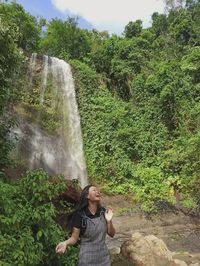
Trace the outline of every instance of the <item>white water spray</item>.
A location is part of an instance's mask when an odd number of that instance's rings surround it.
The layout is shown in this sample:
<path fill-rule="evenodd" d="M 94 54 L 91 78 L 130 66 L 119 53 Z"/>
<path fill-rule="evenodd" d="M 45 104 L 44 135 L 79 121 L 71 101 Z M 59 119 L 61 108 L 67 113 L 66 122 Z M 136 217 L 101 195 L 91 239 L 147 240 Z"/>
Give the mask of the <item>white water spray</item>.
<path fill-rule="evenodd" d="M 30 82 L 33 83 L 34 73 L 37 73 L 37 79 L 40 74 L 41 76 L 40 99 L 39 98 L 40 107 L 45 106 L 46 99 L 45 94 L 49 92 L 47 88 L 49 78 L 52 91 L 51 97 L 48 95 L 47 99 L 51 101 L 50 105 L 55 107 L 54 111 L 58 113 L 62 119 L 60 119 L 61 123 L 61 128 L 52 134 L 48 133 L 40 127 L 42 115 L 37 115 L 36 123 L 30 123 L 23 119 L 22 118 L 18 130 L 19 139 L 21 139 L 18 149 L 18 152 L 24 156 L 26 162 L 31 169 L 42 168 L 47 171 L 50 175 L 54 175 L 63 173 L 66 179 L 78 179 L 82 188 L 88 183 L 87 176 L 86 167 L 83 150 L 83 146 L 79 114 L 76 99 L 74 83 L 71 71 L 70 65 L 64 61 L 56 58 L 52 58 L 47 56 L 43 56 L 43 61 L 41 67 L 41 59 L 36 59 L 36 55 L 32 55 L 31 63 L 30 70 L 31 68 Z M 57 106 L 59 106 L 59 113 L 57 110 Z M 38 71 L 39 68 L 42 71 Z"/>
<path fill-rule="evenodd" d="M 47 83 L 48 67 L 48 56 L 44 55 L 43 58 L 43 65 L 42 78 L 41 83 L 40 98 L 40 104 L 42 105 L 44 100 L 44 96 Z"/>

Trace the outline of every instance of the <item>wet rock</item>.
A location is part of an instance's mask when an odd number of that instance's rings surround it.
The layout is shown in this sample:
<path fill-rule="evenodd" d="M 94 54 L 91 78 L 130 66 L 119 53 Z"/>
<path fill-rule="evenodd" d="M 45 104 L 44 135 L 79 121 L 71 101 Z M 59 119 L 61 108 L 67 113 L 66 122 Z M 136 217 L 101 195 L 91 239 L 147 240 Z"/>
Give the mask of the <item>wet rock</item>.
<path fill-rule="evenodd" d="M 69 180 L 66 180 L 66 185 L 67 183 L 66 189 L 62 195 L 59 196 L 63 197 L 61 198 L 69 202 L 73 203 L 77 203 L 80 197 L 80 190 L 81 192 L 80 188 L 74 185 L 73 186 L 73 182 Z"/>

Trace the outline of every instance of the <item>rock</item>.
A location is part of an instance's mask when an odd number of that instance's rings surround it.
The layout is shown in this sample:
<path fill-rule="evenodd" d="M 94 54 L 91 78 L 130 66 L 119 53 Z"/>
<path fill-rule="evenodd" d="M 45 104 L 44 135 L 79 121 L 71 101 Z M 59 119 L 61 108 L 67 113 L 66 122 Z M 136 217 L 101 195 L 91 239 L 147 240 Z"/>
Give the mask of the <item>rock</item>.
<path fill-rule="evenodd" d="M 77 203 L 80 197 L 80 188 L 76 187 L 78 186 L 73 185 L 73 182 L 70 180 L 66 180 L 66 189 L 60 196 L 65 200 L 72 203 Z"/>
<path fill-rule="evenodd" d="M 177 266 L 187 266 L 187 264 L 183 261 L 176 259 L 174 261 Z"/>
<path fill-rule="evenodd" d="M 109 250 L 110 255 L 112 266 L 114 266 L 112 265 L 117 266 L 125 265 L 127 266 L 127 262 L 123 260 L 126 258 L 123 258 L 122 254 L 121 256 L 121 248 L 119 247 L 114 247 L 110 249 Z"/>
<path fill-rule="evenodd" d="M 126 241 L 122 244 L 122 254 L 123 256 L 131 259 L 133 264 L 133 265 L 138 266 L 178 266 L 177 265 L 173 259 L 172 254 L 168 249 L 164 242 L 160 239 L 154 236 L 155 235 L 142 236 L 142 234 L 138 233 L 134 233 L 130 239 Z"/>
<path fill-rule="evenodd" d="M 109 251 L 111 255 L 115 255 L 118 254 L 116 255 L 120 254 L 121 250 L 121 248 L 119 247 L 113 247 L 113 248 L 109 250 Z"/>
<path fill-rule="evenodd" d="M 200 266 L 200 264 L 198 263 L 193 263 L 188 266 Z"/>

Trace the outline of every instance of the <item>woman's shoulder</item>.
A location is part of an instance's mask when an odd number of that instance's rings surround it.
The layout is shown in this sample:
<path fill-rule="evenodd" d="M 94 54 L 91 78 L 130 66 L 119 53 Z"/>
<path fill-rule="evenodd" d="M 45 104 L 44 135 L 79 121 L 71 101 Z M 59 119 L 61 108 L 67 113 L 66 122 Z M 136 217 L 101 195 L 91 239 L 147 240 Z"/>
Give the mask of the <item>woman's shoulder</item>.
<path fill-rule="evenodd" d="M 78 218 L 82 218 L 85 214 L 85 211 L 83 210 L 78 210 L 80 211 L 76 211 L 74 214 L 74 217 Z"/>
<path fill-rule="evenodd" d="M 75 211 L 72 217 L 72 222 L 71 220 L 72 226 L 72 227 L 81 228 L 82 216 L 81 212 L 79 211 Z"/>

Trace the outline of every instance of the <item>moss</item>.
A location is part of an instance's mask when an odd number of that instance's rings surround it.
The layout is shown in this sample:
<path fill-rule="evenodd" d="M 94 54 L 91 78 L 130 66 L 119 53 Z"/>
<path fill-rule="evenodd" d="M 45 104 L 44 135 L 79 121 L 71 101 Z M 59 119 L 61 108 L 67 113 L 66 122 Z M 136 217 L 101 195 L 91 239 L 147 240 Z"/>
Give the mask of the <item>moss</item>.
<path fill-rule="evenodd" d="M 61 128 L 62 124 L 61 118 L 60 118 L 58 113 L 54 112 L 56 111 L 51 109 L 53 108 L 45 107 L 41 107 L 38 105 L 24 102 L 15 106 L 15 111 L 23 118 L 32 123 L 37 123 L 43 129 L 51 133 L 56 132 Z"/>

